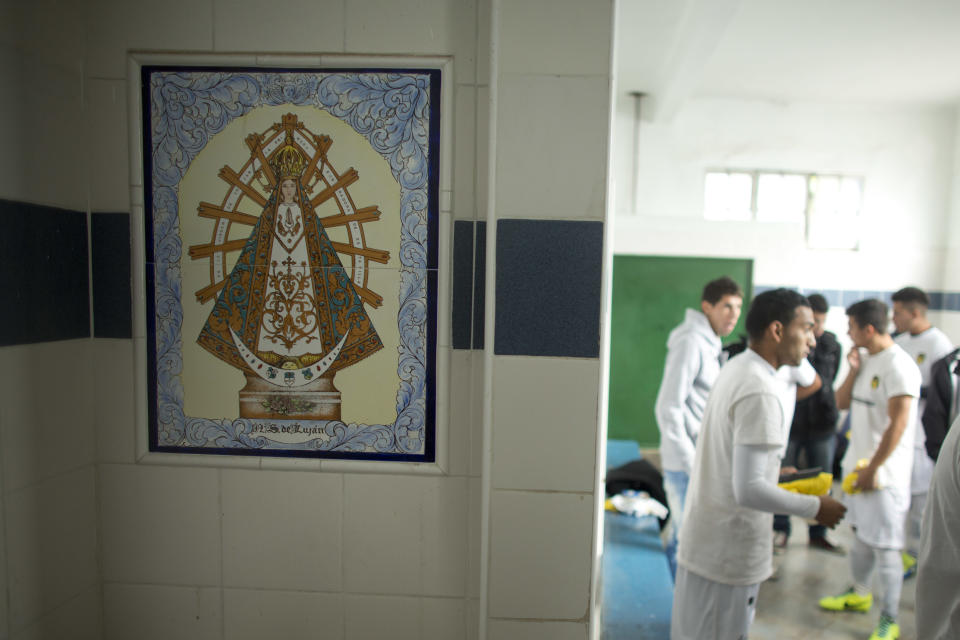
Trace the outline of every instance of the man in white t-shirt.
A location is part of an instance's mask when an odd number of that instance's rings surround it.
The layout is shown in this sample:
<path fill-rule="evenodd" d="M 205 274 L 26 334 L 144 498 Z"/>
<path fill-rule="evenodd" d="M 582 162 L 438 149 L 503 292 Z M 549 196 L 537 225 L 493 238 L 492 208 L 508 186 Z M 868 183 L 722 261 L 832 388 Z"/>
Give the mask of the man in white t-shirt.
<path fill-rule="evenodd" d="M 920 372 L 910 357 L 887 332 L 888 307 L 877 299 L 868 299 L 853 304 L 847 310 L 849 331 L 854 347 L 848 355 L 849 374 L 835 394 L 839 409 L 850 409 L 850 443 L 842 464 L 844 477 L 856 471 L 855 493 L 846 497 L 848 519 L 854 530 L 854 542 L 849 554 L 853 586 L 841 595 L 820 599 L 820 606 L 826 610 L 864 612 L 870 609 L 873 600 L 869 585 L 875 568 L 879 570 L 881 613 L 879 622 L 869 640 L 892 640 L 899 637 L 899 627 L 896 622 L 903 579 L 901 553 L 904 542 L 904 525 L 909 506 L 917 398 L 920 392 Z"/>
<path fill-rule="evenodd" d="M 926 640 L 954 640 L 960 637 L 960 569 L 960 427 L 954 425 L 948 432 L 940 451 L 933 475 L 923 521 L 916 594 L 916 615 L 917 637 Z"/>
<path fill-rule="evenodd" d="M 894 339 L 914 360 L 921 372 L 921 393 L 917 411 L 918 426 L 915 432 L 914 450 L 914 462 L 911 479 L 911 503 L 907 518 L 906 541 L 903 559 L 905 577 L 911 577 L 915 569 L 923 509 L 932 475 L 933 461 L 927 454 L 925 443 L 925 433 L 921 422 L 926 402 L 927 390 L 931 382 L 931 368 L 933 363 L 950 353 L 954 347 L 949 338 L 929 321 L 926 314 L 930 301 L 926 293 L 917 287 L 904 287 L 893 294 L 893 323 L 898 334 Z"/>
<path fill-rule="evenodd" d="M 781 456 L 786 444 L 789 428 L 782 400 L 784 385 L 776 376 L 781 365 L 799 366 L 814 345 L 812 312 L 804 296 L 784 288 L 761 293 L 753 302 L 745 322 L 751 345 L 744 353 L 730 360 L 720 371 L 704 410 L 678 548 L 678 566 L 671 625 L 671 640 L 746 639 L 753 617 L 760 583 L 772 575 L 772 519 L 774 511 L 815 519 L 831 528 L 841 519 L 846 508 L 831 497 L 793 494 L 777 487 Z"/>

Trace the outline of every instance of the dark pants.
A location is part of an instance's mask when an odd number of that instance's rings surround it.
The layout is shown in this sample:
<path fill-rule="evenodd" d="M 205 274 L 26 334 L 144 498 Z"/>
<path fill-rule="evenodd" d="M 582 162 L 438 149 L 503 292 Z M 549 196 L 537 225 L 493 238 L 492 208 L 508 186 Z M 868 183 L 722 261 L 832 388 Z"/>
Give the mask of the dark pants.
<path fill-rule="evenodd" d="M 803 442 L 790 441 L 781 465 L 798 467 L 798 460 L 802 451 L 805 457 L 805 468 L 820 467 L 823 472 L 832 472 L 832 463 L 834 443 L 833 434 L 828 434 L 822 438 Z M 774 518 L 774 530 L 784 532 L 789 536 L 791 529 L 789 516 L 777 514 Z M 827 529 L 822 525 L 815 524 L 809 527 L 809 538 L 824 537 Z"/>

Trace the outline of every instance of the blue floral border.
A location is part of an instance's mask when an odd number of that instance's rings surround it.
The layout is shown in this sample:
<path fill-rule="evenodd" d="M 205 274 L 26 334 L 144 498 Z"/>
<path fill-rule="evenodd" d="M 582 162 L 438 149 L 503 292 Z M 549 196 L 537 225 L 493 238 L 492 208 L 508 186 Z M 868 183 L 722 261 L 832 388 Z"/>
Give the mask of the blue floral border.
<path fill-rule="evenodd" d="M 148 274 L 148 325 L 153 351 L 148 354 L 150 362 L 150 450 L 211 453 L 433 460 L 433 347 L 427 328 L 435 325 L 435 290 L 427 276 L 435 255 L 429 242 L 435 226 L 436 161 L 439 113 L 432 114 L 439 92 L 439 70 L 274 71 L 143 67 L 145 139 L 145 170 L 150 196 L 147 206 L 147 263 L 154 262 L 154 274 Z M 307 427 L 318 436 L 297 444 L 278 443 L 263 436 L 256 419 L 214 420 L 184 415 L 182 373 L 181 241 L 179 227 L 177 188 L 191 163 L 212 137 L 232 121 L 258 107 L 285 104 L 321 108 L 350 125 L 386 160 L 401 188 L 401 278 L 398 321 L 400 338 L 398 372 L 400 380 L 396 401 L 397 419 L 392 425 L 347 424 L 339 421 L 309 422 Z M 299 421 L 269 421 L 291 430 L 305 429 Z"/>

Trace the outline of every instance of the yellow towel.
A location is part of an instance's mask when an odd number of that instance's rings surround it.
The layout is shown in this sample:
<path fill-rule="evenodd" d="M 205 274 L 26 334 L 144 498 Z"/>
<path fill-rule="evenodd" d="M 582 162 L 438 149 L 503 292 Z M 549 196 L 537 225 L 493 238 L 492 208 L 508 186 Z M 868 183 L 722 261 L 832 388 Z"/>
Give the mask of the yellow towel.
<path fill-rule="evenodd" d="M 858 470 L 865 468 L 869 463 L 868 459 L 865 458 L 858 461 L 853 472 L 849 473 L 844 479 L 842 483 L 843 491 L 848 494 L 854 494 L 859 493 L 863 490 L 854 486 L 858 476 Z"/>
<path fill-rule="evenodd" d="M 818 476 L 778 484 L 780 488 L 797 493 L 818 496 L 825 495 L 829 492 L 833 479 L 833 474 L 822 472 Z"/>

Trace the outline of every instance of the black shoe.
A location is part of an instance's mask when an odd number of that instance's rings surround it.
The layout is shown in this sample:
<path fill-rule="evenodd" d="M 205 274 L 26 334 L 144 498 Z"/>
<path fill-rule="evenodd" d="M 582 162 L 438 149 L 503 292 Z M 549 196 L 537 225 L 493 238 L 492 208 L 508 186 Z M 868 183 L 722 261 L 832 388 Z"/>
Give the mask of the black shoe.
<path fill-rule="evenodd" d="M 809 546 L 812 548 L 838 554 L 845 554 L 845 549 L 839 545 L 835 545 L 828 540 L 823 536 L 821 537 L 814 537 L 809 539 Z"/>

